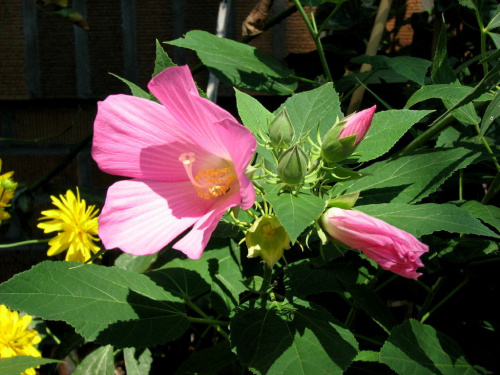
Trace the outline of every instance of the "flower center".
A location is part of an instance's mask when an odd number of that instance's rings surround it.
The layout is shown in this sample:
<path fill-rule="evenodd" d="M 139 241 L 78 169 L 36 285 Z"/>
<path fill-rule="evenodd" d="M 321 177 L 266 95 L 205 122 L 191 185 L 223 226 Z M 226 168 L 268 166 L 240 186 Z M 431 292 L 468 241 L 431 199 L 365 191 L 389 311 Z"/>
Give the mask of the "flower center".
<path fill-rule="evenodd" d="M 179 159 L 183 164 L 187 174 L 190 180 L 200 197 L 205 199 L 209 199 L 223 195 L 229 191 L 231 183 L 236 179 L 236 177 L 231 168 L 211 169 L 200 170 L 195 177 L 193 176 L 192 165 L 195 160 L 195 154 L 191 152 L 189 153 L 184 153 L 180 155 Z"/>

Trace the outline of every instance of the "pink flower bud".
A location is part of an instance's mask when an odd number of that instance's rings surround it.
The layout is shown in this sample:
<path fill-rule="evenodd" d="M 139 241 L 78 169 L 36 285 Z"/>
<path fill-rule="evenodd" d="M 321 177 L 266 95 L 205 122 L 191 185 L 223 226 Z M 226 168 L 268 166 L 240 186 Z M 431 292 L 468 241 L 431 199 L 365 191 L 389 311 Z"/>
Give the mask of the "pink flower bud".
<path fill-rule="evenodd" d="M 420 242 L 412 235 L 385 222 L 361 212 L 333 207 L 325 212 L 321 219 L 324 230 L 336 240 L 345 244 L 352 248 L 361 250 L 366 256 L 380 265 L 383 269 L 392 271 L 404 277 L 416 279 L 422 274 L 416 272 L 417 268 L 424 266 L 419 257 L 429 250 L 428 246 Z"/>
<path fill-rule="evenodd" d="M 370 108 L 364 110 L 350 115 L 342 120 L 346 122 L 338 138 L 340 139 L 356 134 L 356 140 L 353 146 L 357 146 L 363 138 L 367 132 L 371 125 L 374 114 L 376 109 L 376 104 Z"/>

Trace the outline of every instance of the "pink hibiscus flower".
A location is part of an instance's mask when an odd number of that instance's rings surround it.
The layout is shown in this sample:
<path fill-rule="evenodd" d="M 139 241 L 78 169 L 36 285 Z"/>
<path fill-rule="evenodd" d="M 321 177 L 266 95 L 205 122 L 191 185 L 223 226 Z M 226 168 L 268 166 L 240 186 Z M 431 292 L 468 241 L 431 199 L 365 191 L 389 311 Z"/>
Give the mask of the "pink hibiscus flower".
<path fill-rule="evenodd" d="M 226 210 L 239 205 L 244 209 L 251 208 L 255 199 L 255 192 L 252 184 L 245 174 L 245 170 L 252 158 L 256 148 L 256 140 L 249 130 L 237 122 L 233 116 L 212 102 L 200 97 L 188 67 L 169 67 L 150 81 L 148 88 L 161 103 L 126 95 L 113 95 L 98 104 L 98 111 L 94 126 L 92 155 L 101 170 L 108 173 L 133 178 L 113 184 L 108 191 L 105 204 L 99 219 L 99 236 L 107 249 L 118 248 L 130 254 L 141 255 L 156 253 L 186 230 L 192 229 L 172 246 L 194 260 L 200 257 L 213 231 Z"/>
<path fill-rule="evenodd" d="M 412 235 L 381 220 L 368 215 L 362 212 L 332 207 L 325 212 L 321 219 L 323 227 L 334 239 L 343 243 L 354 249 L 359 249 L 368 257 L 380 265 L 383 269 L 391 271 L 405 277 L 416 279 L 423 274 L 416 272 L 418 267 L 424 267 L 419 257 L 429 250 L 428 246 L 420 242 Z"/>

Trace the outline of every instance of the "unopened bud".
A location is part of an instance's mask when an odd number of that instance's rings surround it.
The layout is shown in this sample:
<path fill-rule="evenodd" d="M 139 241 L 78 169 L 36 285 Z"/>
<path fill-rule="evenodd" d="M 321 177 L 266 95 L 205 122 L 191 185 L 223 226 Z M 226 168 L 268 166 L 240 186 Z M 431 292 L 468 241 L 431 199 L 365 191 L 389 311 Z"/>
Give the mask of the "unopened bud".
<path fill-rule="evenodd" d="M 282 181 L 289 185 L 296 185 L 301 183 L 306 174 L 307 170 L 308 158 L 304 151 L 296 144 L 281 154 L 278 163 L 278 175 Z"/>
<path fill-rule="evenodd" d="M 375 106 L 349 116 L 334 125 L 326 134 L 323 139 L 321 151 L 322 158 L 328 162 L 332 163 L 336 163 L 345 159 L 352 154 L 369 129 L 371 125 L 376 106 Z"/>
<path fill-rule="evenodd" d="M 269 125 L 269 134 L 271 143 L 273 147 L 278 148 L 285 148 L 289 146 L 294 139 L 295 131 L 292 124 L 288 114 L 284 107 L 275 117 Z"/>
<path fill-rule="evenodd" d="M 265 215 L 256 220 L 252 225 L 248 231 L 245 238 L 248 249 L 248 257 L 250 258 L 260 256 L 265 261 L 269 268 L 272 268 L 277 261 L 283 256 L 284 250 L 290 248 L 290 238 L 284 227 L 281 224 L 276 216 Z"/>

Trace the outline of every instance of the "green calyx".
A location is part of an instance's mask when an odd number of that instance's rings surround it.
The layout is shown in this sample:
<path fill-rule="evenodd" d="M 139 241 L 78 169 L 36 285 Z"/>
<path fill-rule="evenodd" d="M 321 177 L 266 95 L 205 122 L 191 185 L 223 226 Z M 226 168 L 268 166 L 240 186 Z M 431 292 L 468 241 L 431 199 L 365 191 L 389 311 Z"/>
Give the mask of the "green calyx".
<path fill-rule="evenodd" d="M 290 238 L 288 234 L 277 218 L 276 216 L 266 215 L 256 220 L 252 225 L 248 231 L 245 238 L 248 249 L 248 257 L 250 258 L 259 256 L 265 261 L 269 268 L 272 268 L 277 261 L 282 257 L 285 250 L 290 248 Z"/>
<path fill-rule="evenodd" d="M 292 124 L 289 115 L 284 107 L 275 117 L 269 125 L 269 136 L 272 146 L 279 149 L 285 148 L 289 146 L 293 141 L 295 135 L 295 131 Z"/>
<path fill-rule="evenodd" d="M 307 172 L 308 158 L 304 151 L 296 144 L 287 150 L 282 153 L 278 161 L 278 175 L 282 181 L 288 185 L 297 185 L 301 183 L 306 175 Z"/>

